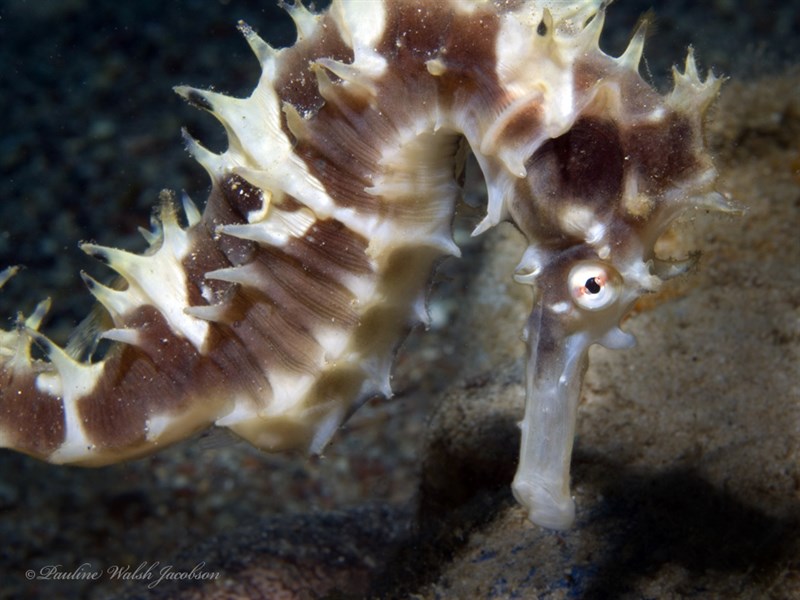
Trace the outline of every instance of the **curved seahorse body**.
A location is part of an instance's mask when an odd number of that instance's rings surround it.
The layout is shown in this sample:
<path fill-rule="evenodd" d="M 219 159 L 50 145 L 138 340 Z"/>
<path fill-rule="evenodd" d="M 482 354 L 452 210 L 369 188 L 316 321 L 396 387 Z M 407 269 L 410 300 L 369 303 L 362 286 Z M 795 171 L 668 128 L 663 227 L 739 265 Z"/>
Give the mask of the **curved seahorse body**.
<path fill-rule="evenodd" d="M 711 189 L 717 175 L 703 148 L 701 119 L 718 90 L 717 78 L 700 79 L 691 52 L 669 95 L 661 96 L 637 75 L 645 28 L 640 26 L 622 57 L 608 57 L 598 46 L 605 8 L 601 0 L 496 2 L 477 0 L 387 0 L 368 2 L 336 0 L 326 12 L 314 15 L 299 4 L 287 7 L 298 28 L 298 41 L 290 48 L 274 50 L 245 25 L 240 28 L 262 65 L 261 81 L 245 100 L 181 86 L 175 90 L 191 103 L 216 115 L 227 131 L 229 149 L 217 155 L 186 135 L 187 148 L 211 175 L 212 190 L 203 214 L 184 198 L 187 226 L 180 226 L 174 201 L 166 196 L 143 256 L 86 243 L 81 247 L 120 274 L 122 283 L 109 287 L 83 276 L 103 310 L 83 324 L 82 344 L 59 348 L 38 331 L 47 305 L 0 334 L 0 444 L 54 463 L 101 465 L 145 454 L 213 424 L 227 427 L 260 448 L 321 450 L 345 418 L 367 398 L 391 394 L 389 376 L 395 349 L 410 328 L 426 318 L 425 295 L 432 268 L 441 257 L 459 254 L 450 231 L 467 146 L 475 155 L 489 188 L 487 213 L 476 234 L 510 219 L 529 241 L 514 278 L 534 287 L 534 306 L 525 332 L 529 359 L 520 464 L 512 489 L 534 522 L 550 528 L 568 527 L 575 512 L 569 493 L 569 465 L 577 402 L 589 344 L 627 347 L 633 340 L 617 326 L 635 299 L 684 267 L 657 259 L 653 244 L 669 223 L 689 206 L 727 207 Z M 102 338 L 113 342 L 102 358 L 92 358 L 93 347 Z M 45 350 L 47 361 L 30 357 L 33 343 Z"/>

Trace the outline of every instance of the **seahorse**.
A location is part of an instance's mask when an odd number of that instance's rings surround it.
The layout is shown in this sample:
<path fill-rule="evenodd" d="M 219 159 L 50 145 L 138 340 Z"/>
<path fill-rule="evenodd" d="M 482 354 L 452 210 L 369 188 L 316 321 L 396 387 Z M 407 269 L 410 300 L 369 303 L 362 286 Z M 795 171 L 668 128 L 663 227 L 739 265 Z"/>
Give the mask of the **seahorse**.
<path fill-rule="evenodd" d="M 426 296 L 432 271 L 443 257 L 460 255 L 451 231 L 466 155 L 473 152 L 488 187 L 486 215 L 473 232 L 475 236 L 507 220 L 528 240 L 513 279 L 533 288 L 533 305 L 523 336 L 527 350 L 526 393 L 519 464 L 511 489 L 534 523 L 553 529 L 569 528 L 575 517 L 569 474 L 578 400 L 590 344 L 623 349 L 635 341 L 618 326 L 639 296 L 658 290 L 663 280 L 686 271 L 692 261 L 656 257 L 655 242 L 675 218 L 691 208 L 731 210 L 714 186 L 717 175 L 703 141 L 703 118 L 721 83 L 712 73 L 701 79 L 690 49 L 683 71 L 674 68 L 674 89 L 662 96 L 638 74 L 648 19 L 641 21 L 623 55 L 612 58 L 598 46 L 608 3 L 598 0 L 372 0 L 337 0 L 319 14 L 298 3 L 285 6 L 298 30 L 292 47 L 273 49 L 243 22 L 238 27 L 261 64 L 261 79 L 246 99 L 183 86 L 174 89 L 190 103 L 213 114 L 227 131 L 228 149 L 215 154 L 184 132 L 186 148 L 210 175 L 212 188 L 203 213 L 184 195 L 181 216 L 173 194 L 164 194 L 143 255 L 85 242 L 81 249 L 106 263 L 121 277 L 110 287 L 82 274 L 99 305 L 64 349 L 39 331 L 48 302 L 0 333 L 0 445 L 54 463 L 99 466 L 145 455 L 213 425 L 227 428 L 264 451 L 301 448 L 319 454 L 344 420 L 368 398 L 391 395 L 390 374 L 397 347 L 412 327 L 427 321 Z M 0 274 L 0 287 L 16 272 L 13 266 Z"/>

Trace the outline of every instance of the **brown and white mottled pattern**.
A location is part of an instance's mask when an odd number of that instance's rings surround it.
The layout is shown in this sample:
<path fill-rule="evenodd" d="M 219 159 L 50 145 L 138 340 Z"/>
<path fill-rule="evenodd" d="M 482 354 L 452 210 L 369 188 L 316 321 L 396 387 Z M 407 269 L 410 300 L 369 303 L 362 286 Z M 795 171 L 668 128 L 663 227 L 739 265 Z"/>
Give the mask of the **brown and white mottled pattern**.
<path fill-rule="evenodd" d="M 598 48 L 606 4 L 598 0 L 442 0 L 335 0 L 328 11 L 315 15 L 298 4 L 287 7 L 298 28 L 298 40 L 292 48 L 273 50 L 247 24 L 239 26 L 262 66 L 262 77 L 250 98 L 240 99 L 181 86 L 175 90 L 192 104 L 215 115 L 227 130 L 229 149 L 216 155 L 186 135 L 187 148 L 212 177 L 212 191 L 203 214 L 184 198 L 187 227 L 180 226 L 174 199 L 165 194 L 156 230 L 145 235 L 151 247 L 143 256 L 85 243 L 83 250 L 107 262 L 122 278 L 112 288 L 83 277 L 102 307 L 83 324 L 82 343 L 61 350 L 38 331 L 47 305 L 0 334 L 0 444 L 55 463 L 100 465 L 146 454 L 213 424 L 226 427 L 267 451 L 301 447 L 318 453 L 347 416 L 369 397 L 391 394 L 389 379 L 394 352 L 411 326 L 426 319 L 425 295 L 432 268 L 443 256 L 459 254 L 450 231 L 467 146 L 476 156 L 489 190 L 487 213 L 475 234 L 510 219 L 529 240 L 514 278 L 534 287 L 534 305 L 526 332 L 529 366 L 520 466 L 512 489 L 535 523 L 554 528 L 568 527 L 575 513 L 569 494 L 569 464 L 577 400 L 589 344 L 624 347 L 633 341 L 617 327 L 635 299 L 686 267 L 654 256 L 654 243 L 670 222 L 688 207 L 728 208 L 712 188 L 716 174 L 703 146 L 702 117 L 718 88 L 717 78 L 700 79 L 691 52 L 669 95 L 661 96 L 637 75 L 644 37 L 644 22 L 621 57 L 609 57 Z M 111 340 L 110 350 L 95 360 L 91 356 L 99 339 Z M 49 360 L 31 358 L 32 343 L 43 349 Z M 0 273 L 0 287 L 14 274 L 10 269 Z"/>

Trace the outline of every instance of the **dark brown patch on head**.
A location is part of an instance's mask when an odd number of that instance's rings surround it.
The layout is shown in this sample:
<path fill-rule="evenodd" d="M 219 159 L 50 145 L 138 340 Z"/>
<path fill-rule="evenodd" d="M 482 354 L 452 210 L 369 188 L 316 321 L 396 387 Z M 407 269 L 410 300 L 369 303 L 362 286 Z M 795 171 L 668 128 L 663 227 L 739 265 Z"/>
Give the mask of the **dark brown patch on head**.
<path fill-rule="evenodd" d="M 560 202 L 565 200 L 592 205 L 598 209 L 615 205 L 621 197 L 625 154 L 619 135 L 618 127 L 613 121 L 585 117 L 578 120 L 564 135 L 548 141 L 539 148 L 526 163 L 534 196 L 541 202 Z"/>
<path fill-rule="evenodd" d="M 520 178 L 516 180 L 510 206 L 512 221 L 528 239 L 535 239 L 543 249 L 552 250 L 562 250 L 583 242 L 584 240 L 575 234 L 564 231 L 559 221 L 559 210 L 563 205 L 558 196 L 546 191 L 548 187 L 542 183 L 536 184 L 532 178 L 532 173 L 529 168 L 527 178 Z M 547 171 L 543 170 L 539 175 L 546 176 Z"/>
<path fill-rule="evenodd" d="M 694 150 L 696 142 L 695 131 L 687 118 L 676 113 L 671 113 L 658 123 L 645 123 L 634 125 L 624 133 L 626 150 L 630 158 L 629 163 L 641 177 L 645 192 L 650 195 L 656 195 L 686 178 L 690 171 L 697 166 L 698 161 Z"/>
<path fill-rule="evenodd" d="M 16 450 L 30 454 L 44 460 L 63 443 L 65 434 L 64 425 L 64 411 L 61 399 L 39 391 L 35 385 L 36 372 L 27 370 L 22 373 L 17 373 L 1 368 L 0 373 L 0 418 L 3 434 L 10 437 L 10 445 Z"/>

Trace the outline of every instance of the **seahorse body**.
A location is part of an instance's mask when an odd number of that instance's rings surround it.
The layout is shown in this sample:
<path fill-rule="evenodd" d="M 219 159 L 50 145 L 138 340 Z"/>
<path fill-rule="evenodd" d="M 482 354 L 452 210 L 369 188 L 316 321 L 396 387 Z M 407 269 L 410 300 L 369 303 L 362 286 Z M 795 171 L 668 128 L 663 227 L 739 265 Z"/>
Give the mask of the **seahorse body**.
<path fill-rule="evenodd" d="M 699 79 L 691 51 L 671 93 L 662 97 L 637 75 L 645 28 L 639 27 L 622 57 L 612 58 L 598 48 L 606 4 L 600 1 L 377 0 L 369 2 L 336 0 L 326 12 L 314 15 L 299 4 L 287 7 L 298 28 L 298 41 L 290 48 L 274 50 L 243 23 L 240 29 L 262 65 L 261 81 L 248 99 L 183 87 L 175 88 L 189 102 L 214 114 L 227 130 L 229 149 L 216 155 L 186 135 L 187 148 L 212 177 L 212 191 L 202 214 L 185 198 L 186 228 L 179 224 L 174 202 L 166 196 L 143 256 L 86 243 L 81 247 L 119 272 L 122 283 L 109 288 L 83 275 L 104 311 L 83 324 L 82 343 L 62 350 L 38 331 L 47 305 L 0 335 L 0 444 L 54 463 L 100 465 L 140 456 L 213 424 L 227 427 L 260 448 L 321 450 L 345 418 L 367 398 L 391 394 L 389 379 L 395 348 L 412 326 L 426 320 L 425 295 L 432 268 L 441 257 L 460 253 L 450 232 L 467 147 L 475 154 L 489 189 L 487 213 L 475 234 L 510 219 L 529 240 L 515 279 L 534 286 L 535 303 L 526 331 L 529 359 L 520 466 L 512 488 L 534 522 L 553 528 L 569 527 L 575 513 L 569 493 L 569 466 L 577 400 L 589 344 L 625 347 L 633 341 L 617 327 L 634 300 L 686 266 L 657 260 L 652 247 L 665 226 L 689 206 L 727 207 L 711 189 L 717 175 L 703 148 L 701 121 L 719 86 L 716 78 Z M 91 356 L 100 338 L 114 342 L 100 359 Z M 45 349 L 49 361 L 30 357 L 33 343 Z"/>

